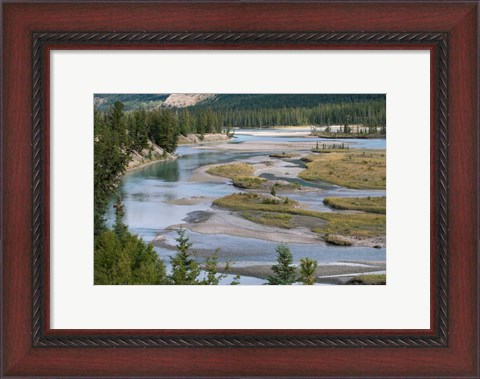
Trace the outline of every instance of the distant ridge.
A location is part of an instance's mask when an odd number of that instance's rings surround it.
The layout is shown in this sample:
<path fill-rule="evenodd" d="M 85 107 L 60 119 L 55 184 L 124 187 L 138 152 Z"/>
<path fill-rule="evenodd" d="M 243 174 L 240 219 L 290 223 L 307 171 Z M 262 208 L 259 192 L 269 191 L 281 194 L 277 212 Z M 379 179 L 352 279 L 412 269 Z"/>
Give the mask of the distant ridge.
<path fill-rule="evenodd" d="M 142 108 L 148 109 L 163 108 L 205 108 L 211 107 L 217 110 L 242 110 L 267 108 L 271 109 L 288 108 L 313 108 L 320 104 L 343 104 L 373 101 L 378 101 L 385 102 L 387 97 L 383 94 L 207 94 L 203 93 L 191 94 L 96 94 L 94 97 L 94 105 L 100 110 L 106 110 L 117 101 L 121 101 L 125 106 L 125 110 L 139 109 Z"/>

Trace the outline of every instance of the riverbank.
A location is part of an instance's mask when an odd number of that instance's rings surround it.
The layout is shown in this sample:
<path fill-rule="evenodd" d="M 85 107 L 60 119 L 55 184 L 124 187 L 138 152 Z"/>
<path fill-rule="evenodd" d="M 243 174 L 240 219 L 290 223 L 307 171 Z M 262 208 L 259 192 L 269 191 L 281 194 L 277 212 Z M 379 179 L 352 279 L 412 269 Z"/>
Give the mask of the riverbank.
<path fill-rule="evenodd" d="M 333 262 L 335 263 L 323 264 L 320 263 L 315 271 L 315 283 L 343 284 L 347 284 L 356 277 L 366 277 L 370 276 L 364 274 L 379 273 L 386 271 L 386 262 Z M 229 274 L 253 277 L 265 280 L 272 274 L 271 265 L 249 265 L 233 264 L 227 272 L 224 265 L 219 265 L 218 271 L 223 273 L 228 272 Z M 298 277 L 300 273 L 298 267 L 296 271 Z"/>
<path fill-rule="evenodd" d="M 161 162 L 171 161 L 177 159 L 176 155 L 167 152 L 153 142 L 149 140 L 147 148 L 144 148 L 142 151 L 138 152 L 134 150 L 131 155 L 131 160 L 130 160 L 126 169 L 126 173 L 140 169 L 152 164 L 156 163 Z"/>

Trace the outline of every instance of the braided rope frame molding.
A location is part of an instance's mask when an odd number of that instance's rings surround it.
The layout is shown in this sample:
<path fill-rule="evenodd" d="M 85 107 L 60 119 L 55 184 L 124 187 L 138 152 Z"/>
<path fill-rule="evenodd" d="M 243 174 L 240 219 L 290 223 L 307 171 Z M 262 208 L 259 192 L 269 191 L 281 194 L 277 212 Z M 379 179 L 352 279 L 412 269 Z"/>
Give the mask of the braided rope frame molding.
<path fill-rule="evenodd" d="M 448 197 L 448 116 L 447 91 L 448 69 L 448 37 L 447 33 L 413 32 L 400 33 L 394 32 L 189 32 L 182 33 L 171 32 L 33 32 L 32 37 L 32 227 L 32 343 L 34 347 L 317 347 L 443 347 L 448 345 Z M 44 265 L 46 252 L 44 248 L 45 214 L 43 201 L 45 188 L 44 111 L 46 105 L 44 97 L 44 46 L 52 43 L 74 44 L 147 45 L 178 45 L 193 44 L 211 48 L 218 44 L 243 44 L 248 45 L 271 44 L 285 44 L 293 48 L 297 45 L 310 45 L 315 48 L 331 44 L 348 46 L 361 45 L 404 45 L 427 44 L 436 46 L 436 147 L 437 170 L 435 182 L 437 195 L 436 209 L 437 249 L 437 270 L 435 319 L 437 327 L 434 335 L 361 335 L 357 336 L 339 335 L 322 335 L 321 330 L 317 334 L 305 335 L 276 336 L 266 330 L 264 335 L 245 335 L 241 336 L 217 335 L 191 335 L 173 336 L 151 335 L 108 335 L 52 336 L 44 335 L 45 316 L 44 307 Z"/>

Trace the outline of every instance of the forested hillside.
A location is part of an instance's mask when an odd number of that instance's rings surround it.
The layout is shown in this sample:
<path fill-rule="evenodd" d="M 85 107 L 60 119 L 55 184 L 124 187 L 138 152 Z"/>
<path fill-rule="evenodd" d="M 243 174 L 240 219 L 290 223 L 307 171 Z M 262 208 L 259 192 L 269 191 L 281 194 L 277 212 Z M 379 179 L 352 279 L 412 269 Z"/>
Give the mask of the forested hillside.
<path fill-rule="evenodd" d="M 213 97 L 196 105 L 196 107 L 212 107 L 216 110 L 237 109 L 235 110 L 254 109 L 303 108 L 312 108 L 319 105 L 332 104 L 343 104 L 376 101 L 381 101 L 385 102 L 385 95 L 381 94 L 282 94 L 218 94 Z"/>
<path fill-rule="evenodd" d="M 98 110 L 107 110 L 110 103 L 116 99 L 123 99 L 125 109 L 136 113 L 141 109 L 145 109 L 149 113 L 159 109 L 166 108 L 171 109 L 180 133 L 184 135 L 188 133 L 217 133 L 223 130 L 228 132 L 232 128 L 256 128 L 280 126 L 298 126 L 309 125 L 318 126 L 341 125 L 363 125 L 367 127 L 386 127 L 386 96 L 379 94 L 368 95 L 352 94 L 286 94 L 282 95 L 262 94 L 220 94 L 212 96 L 184 95 L 198 100 L 193 106 L 175 106 L 175 104 L 191 104 L 193 101 L 168 101 L 179 94 L 174 95 L 95 95 Z"/>
<path fill-rule="evenodd" d="M 99 110 L 107 111 L 111 107 L 117 102 L 122 102 L 124 107 L 125 111 L 144 108 L 146 109 L 158 107 L 166 100 L 169 95 L 167 94 L 94 94 L 94 101 L 95 107 Z"/>

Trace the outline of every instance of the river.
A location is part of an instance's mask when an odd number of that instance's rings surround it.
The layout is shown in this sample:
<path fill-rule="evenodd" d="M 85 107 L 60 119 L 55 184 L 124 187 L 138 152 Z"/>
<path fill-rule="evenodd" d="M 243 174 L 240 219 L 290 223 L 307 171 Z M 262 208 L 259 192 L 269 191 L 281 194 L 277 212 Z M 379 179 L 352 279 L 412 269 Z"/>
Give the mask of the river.
<path fill-rule="evenodd" d="M 314 141 L 344 143 L 356 148 L 385 149 L 385 139 L 377 139 L 322 140 L 306 137 L 306 129 L 290 129 L 247 130 L 237 131 L 235 137 L 226 148 L 220 149 L 214 144 L 201 146 L 181 146 L 177 148 L 178 159 L 174 161 L 155 163 L 128 173 L 122 179 L 119 190 L 125 207 L 125 221 L 131 231 L 137 234 L 147 242 L 151 242 L 160 233 L 165 236 L 165 243 L 174 246 L 177 233 L 173 230 L 166 230 L 170 226 L 184 223 L 189 214 L 198 211 L 212 211 L 211 202 L 213 198 L 217 198 L 240 191 L 231 185 L 230 180 L 211 182 L 191 182 L 192 173 L 201 166 L 269 156 L 267 151 L 245 151 L 237 150 L 239 145 L 252 143 L 266 145 L 277 142 L 310 142 Z M 196 249 L 220 250 L 219 261 L 232 261 L 239 265 L 272 264 L 276 261 L 275 249 L 277 242 L 227 235 L 206 234 L 187 231 L 188 236 Z M 354 247 L 344 247 L 323 244 L 289 243 L 295 263 L 302 257 L 309 257 L 315 259 L 321 264 L 334 264 L 340 262 L 351 262 L 386 261 L 386 248 Z M 332 211 L 322 203 L 325 197 L 338 196 L 385 196 L 385 191 L 373 190 L 354 190 L 319 181 L 314 183 L 265 173 L 266 179 L 282 179 L 299 182 L 301 185 L 320 188 L 323 192 L 299 192 L 281 195 L 300 201 L 313 210 Z M 193 197 L 205 197 L 199 203 L 188 205 L 171 204 L 173 200 Z M 173 248 L 155 247 L 155 249 L 168 265 L 169 257 L 174 254 Z M 252 278 L 242 278 L 242 284 L 261 284 L 263 280 Z M 107 214 L 107 224 L 111 225 L 114 218 L 111 206 Z M 304 163 L 299 160 L 291 160 L 289 165 L 302 167 Z"/>

